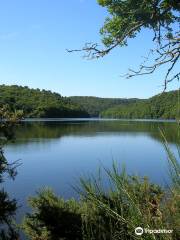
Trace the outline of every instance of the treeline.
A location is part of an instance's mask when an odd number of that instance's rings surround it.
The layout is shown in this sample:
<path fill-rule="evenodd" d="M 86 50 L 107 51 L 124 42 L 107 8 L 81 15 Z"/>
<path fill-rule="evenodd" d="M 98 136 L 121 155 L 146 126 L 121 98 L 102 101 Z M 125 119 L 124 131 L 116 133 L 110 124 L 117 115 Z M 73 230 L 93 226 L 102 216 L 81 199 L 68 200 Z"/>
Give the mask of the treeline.
<path fill-rule="evenodd" d="M 139 101 L 139 100 L 134 98 L 130 99 L 122 98 L 103 98 L 88 96 L 74 96 L 69 99 L 74 103 L 79 105 L 92 117 L 99 117 L 100 113 L 105 110 L 118 105 L 120 104 L 125 105 L 129 103 L 134 103 Z"/>
<path fill-rule="evenodd" d="M 0 192 L 0 240 L 19 240 L 24 232 L 28 240 L 56 240 L 60 239 L 69 240 L 91 240 L 95 239 L 100 240 L 118 239 L 131 240 L 137 240 L 135 233 L 135 227 L 140 226 L 144 229 L 162 229 L 162 233 L 167 231 L 167 234 L 158 234 L 159 230 L 155 230 L 155 232 L 150 234 L 145 234 L 138 239 L 151 240 L 157 239 L 166 240 L 180 239 L 179 225 L 180 213 L 179 190 L 180 192 L 180 167 L 179 160 L 180 154 L 177 154 L 177 159 L 170 149 L 163 134 L 162 135 L 164 146 L 167 154 L 169 170 L 170 182 L 168 188 L 150 182 L 146 176 L 142 177 L 135 175 L 128 175 L 125 168 L 119 169 L 116 163 L 114 162 L 111 169 L 104 168 L 99 170 L 97 176 L 93 176 L 86 178 L 80 178 L 79 184 L 74 188 L 77 194 L 77 199 L 72 199 L 66 200 L 56 194 L 47 187 L 37 192 L 37 195 L 28 199 L 28 203 L 33 211 L 26 213 L 21 224 L 16 224 L 15 219 L 19 204 L 16 199 L 11 199 L 2 184 L 8 176 L 13 180 L 17 173 L 18 161 L 9 163 L 5 157 L 2 146 L 9 141 L 14 139 L 14 131 L 22 116 L 17 116 L 17 112 L 12 112 L 6 107 L 0 107 L 0 119 L 8 118 L 8 121 L 0 121 L 0 133 L 3 137 L 0 138 L 0 181 L 1 185 Z M 8 133 L 11 132 L 11 137 Z"/>
<path fill-rule="evenodd" d="M 57 93 L 45 90 L 35 89 L 31 89 L 25 86 L 25 87 L 15 85 L 9 86 L 4 85 L 0 85 L 0 105 L 8 104 L 12 110 L 23 110 L 25 117 L 33 118 L 46 118 L 77 117 L 91 117 L 114 118 L 125 118 L 130 119 L 134 118 L 145 119 L 171 119 L 180 118 L 180 97 L 178 91 L 173 91 L 164 93 L 145 100 L 133 98 L 129 99 L 119 98 L 109 98 L 87 97 L 78 96 L 70 97 L 63 97 Z"/>
<path fill-rule="evenodd" d="M 81 107 L 76 104 L 72 103 L 70 99 L 61 96 L 60 94 L 49 91 L 37 89 L 31 89 L 25 86 L 25 87 L 15 85 L 9 86 L 4 85 L 0 85 L 0 105 L 8 104 L 12 110 L 23 110 L 25 117 L 52 117 L 56 118 L 57 117 L 89 117 L 88 113 L 81 108 Z"/>
<path fill-rule="evenodd" d="M 178 90 L 176 91 L 165 92 L 163 93 L 155 96 L 146 100 L 141 100 L 134 103 L 121 104 L 117 106 L 113 107 L 101 112 L 100 116 L 102 117 L 111 118 L 125 118 L 132 119 L 130 118 L 143 119 L 179 119 L 180 117 L 180 98 Z"/>

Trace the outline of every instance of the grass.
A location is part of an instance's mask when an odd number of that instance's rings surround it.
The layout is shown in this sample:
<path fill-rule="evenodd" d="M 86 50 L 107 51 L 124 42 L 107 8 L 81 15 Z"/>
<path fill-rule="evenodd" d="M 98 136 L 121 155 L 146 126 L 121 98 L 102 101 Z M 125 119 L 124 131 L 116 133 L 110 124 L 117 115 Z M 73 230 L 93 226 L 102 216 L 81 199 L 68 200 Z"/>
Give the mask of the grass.
<path fill-rule="evenodd" d="M 178 151 L 179 155 L 175 157 L 166 140 L 162 131 L 161 132 L 169 163 L 169 167 L 171 179 L 171 184 L 167 190 L 158 185 L 150 182 L 147 177 L 142 178 L 138 176 L 129 176 L 124 168 L 119 170 L 114 162 L 112 170 L 104 169 L 103 170 L 109 183 L 109 187 L 103 187 L 103 180 L 100 173 L 98 177 L 92 177 L 88 179 L 81 178 L 79 188 L 75 190 L 79 192 L 80 202 L 73 199 L 66 201 L 54 194 L 52 190 L 48 189 L 41 190 L 35 197 L 30 198 L 29 203 L 33 210 L 32 214 L 27 214 L 23 223 L 23 229 L 27 235 L 32 240 L 82 240 L 119 240 L 117 239 L 128 240 L 142 239 L 149 240 L 153 239 L 162 240 L 169 240 L 180 239 L 180 235 L 179 231 L 180 227 L 180 166 L 179 162 L 180 158 L 180 151 Z M 144 234 L 138 237 L 135 233 L 135 227 L 140 227 L 148 229 L 173 229 L 173 234 Z"/>

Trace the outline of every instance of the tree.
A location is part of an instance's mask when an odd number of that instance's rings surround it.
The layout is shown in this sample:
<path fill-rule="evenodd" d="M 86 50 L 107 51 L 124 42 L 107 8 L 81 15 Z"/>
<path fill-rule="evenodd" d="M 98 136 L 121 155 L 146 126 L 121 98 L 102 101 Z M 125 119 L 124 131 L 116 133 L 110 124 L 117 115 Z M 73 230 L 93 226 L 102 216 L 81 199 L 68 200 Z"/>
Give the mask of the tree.
<path fill-rule="evenodd" d="M 7 106 L 9 105 L 3 105 L 5 106 L 0 106 L 0 183 L 1 185 L 4 181 L 7 174 L 10 178 L 14 179 L 17 173 L 16 169 L 19 164 L 20 163 L 16 162 L 9 164 L 7 160 L 4 155 L 3 147 L 5 143 L 13 138 L 13 130 L 16 125 L 18 122 L 22 117 L 22 111 L 11 112 L 9 107 Z M 0 189 L 0 239 L 5 240 L 14 240 L 18 239 L 18 233 L 15 228 L 13 222 L 15 214 L 17 208 L 17 204 L 16 199 L 10 199 L 10 198 L 8 194 L 4 189 L 2 186 Z"/>
<path fill-rule="evenodd" d="M 69 98 L 62 97 L 60 94 L 51 92 L 51 91 L 32 89 L 25 87 L 15 85 L 9 86 L 4 85 L 0 85 L 0 105 L 8 104 L 11 110 L 14 111 L 14 109 L 21 109 L 24 113 L 24 117 L 32 118 L 33 117 L 50 117 L 48 118 L 57 117 L 89 117 L 88 113 L 86 112 L 77 104 L 72 103 Z"/>
<path fill-rule="evenodd" d="M 68 50 L 68 52 L 79 51 L 85 51 L 85 57 L 90 59 L 103 57 L 109 53 L 115 48 L 119 46 L 127 46 L 127 40 L 130 38 L 134 38 L 143 28 L 147 28 L 153 31 L 153 35 L 154 49 L 151 49 L 145 61 L 140 65 L 138 70 L 135 71 L 130 69 L 126 76 L 128 78 L 139 75 L 150 74 L 154 72 L 158 68 L 163 65 L 167 65 L 167 71 L 164 80 L 164 89 L 166 89 L 168 83 L 175 79 L 179 80 L 180 74 L 179 72 L 172 72 L 179 59 L 180 53 L 180 35 L 179 28 L 180 18 L 179 14 L 180 10 L 180 4 L 179 0 L 98 0 L 98 3 L 103 7 L 107 8 L 109 15 L 106 19 L 103 26 L 100 30 L 100 35 L 101 35 L 104 48 L 99 48 L 98 43 L 86 43 L 82 49 L 78 50 Z M 152 63 L 148 65 L 148 59 Z"/>

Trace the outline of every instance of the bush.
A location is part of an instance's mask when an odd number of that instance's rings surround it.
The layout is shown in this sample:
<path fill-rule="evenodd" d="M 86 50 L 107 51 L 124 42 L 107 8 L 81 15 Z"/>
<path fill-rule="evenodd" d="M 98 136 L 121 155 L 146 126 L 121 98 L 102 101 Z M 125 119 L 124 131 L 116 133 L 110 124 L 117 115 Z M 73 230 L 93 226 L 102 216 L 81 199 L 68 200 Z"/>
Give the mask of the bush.
<path fill-rule="evenodd" d="M 73 239 L 86 240 L 116 240 L 120 239 L 127 240 L 143 239 L 147 240 L 156 239 L 160 240 L 162 239 L 167 240 L 180 239 L 180 235 L 179 231 L 180 227 L 179 223 L 180 215 L 180 167 L 179 163 L 172 152 L 171 152 L 165 139 L 164 144 L 168 157 L 170 165 L 170 171 L 172 183 L 170 187 L 165 189 L 156 184 L 150 183 L 147 177 L 142 178 L 138 176 L 129 176 L 123 168 L 120 172 L 114 163 L 112 170 L 104 169 L 107 179 L 109 183 L 108 187 L 103 187 L 103 180 L 100 175 L 96 178 L 92 177 L 89 179 L 80 178 L 80 186 L 77 190 L 81 201 L 71 200 L 66 201 L 54 194 L 51 190 L 47 189 L 40 191 L 36 197 L 32 197 L 29 202 L 33 210 L 33 214 L 27 214 L 23 224 L 23 228 L 28 236 L 33 240 L 69 240 Z M 135 228 L 139 226 L 148 229 L 162 229 L 173 230 L 173 234 L 144 234 L 140 237 L 135 235 Z"/>
<path fill-rule="evenodd" d="M 72 200 L 65 201 L 57 196 L 49 189 L 45 189 L 40 191 L 39 190 L 37 197 L 33 197 L 29 199 L 30 206 L 34 209 L 33 214 L 27 214 L 23 224 L 23 227 L 28 236 L 33 240 L 51 240 L 66 239 L 71 240 L 82 239 L 81 226 L 82 225 L 81 220 L 80 207 L 79 203 L 72 199 Z"/>

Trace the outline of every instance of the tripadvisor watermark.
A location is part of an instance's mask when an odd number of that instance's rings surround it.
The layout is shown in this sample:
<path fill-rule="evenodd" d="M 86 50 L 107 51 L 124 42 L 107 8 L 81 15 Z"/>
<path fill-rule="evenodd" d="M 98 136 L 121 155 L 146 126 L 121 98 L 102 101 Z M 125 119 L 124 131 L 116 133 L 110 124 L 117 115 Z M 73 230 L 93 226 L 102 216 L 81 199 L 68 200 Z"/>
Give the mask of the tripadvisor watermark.
<path fill-rule="evenodd" d="M 173 230 L 169 229 L 151 229 L 139 227 L 135 228 L 135 234 L 141 236 L 143 234 L 172 234 Z"/>

